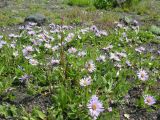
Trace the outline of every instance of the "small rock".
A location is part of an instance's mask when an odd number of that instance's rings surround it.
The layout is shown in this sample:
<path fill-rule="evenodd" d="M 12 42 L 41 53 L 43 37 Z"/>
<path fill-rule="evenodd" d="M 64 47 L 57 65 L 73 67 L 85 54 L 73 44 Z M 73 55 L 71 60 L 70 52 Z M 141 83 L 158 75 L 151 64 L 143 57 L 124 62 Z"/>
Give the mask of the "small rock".
<path fill-rule="evenodd" d="M 129 114 L 124 114 L 124 117 L 128 119 L 130 118 Z"/>
<path fill-rule="evenodd" d="M 39 26 L 45 23 L 46 21 L 46 17 L 44 15 L 37 13 L 38 14 L 34 14 L 29 16 L 25 18 L 25 22 L 34 22 L 38 24 Z"/>
<path fill-rule="evenodd" d="M 6 0 L 0 0 L 0 8 L 3 8 L 7 6 L 8 4 Z"/>
<path fill-rule="evenodd" d="M 120 18 L 119 20 L 122 24 L 127 25 L 129 25 L 131 23 L 132 19 L 128 17 L 125 16 L 125 17 Z"/>

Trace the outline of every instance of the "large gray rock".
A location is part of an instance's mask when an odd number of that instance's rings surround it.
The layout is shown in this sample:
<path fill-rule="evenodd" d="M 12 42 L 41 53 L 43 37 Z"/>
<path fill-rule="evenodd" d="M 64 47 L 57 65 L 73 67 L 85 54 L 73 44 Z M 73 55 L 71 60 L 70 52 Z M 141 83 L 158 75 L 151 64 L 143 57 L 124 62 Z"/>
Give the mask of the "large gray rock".
<path fill-rule="evenodd" d="M 25 22 L 34 22 L 38 24 L 39 25 L 41 25 L 45 23 L 46 21 L 46 17 L 44 15 L 37 13 L 32 15 L 31 15 L 25 18 Z"/>

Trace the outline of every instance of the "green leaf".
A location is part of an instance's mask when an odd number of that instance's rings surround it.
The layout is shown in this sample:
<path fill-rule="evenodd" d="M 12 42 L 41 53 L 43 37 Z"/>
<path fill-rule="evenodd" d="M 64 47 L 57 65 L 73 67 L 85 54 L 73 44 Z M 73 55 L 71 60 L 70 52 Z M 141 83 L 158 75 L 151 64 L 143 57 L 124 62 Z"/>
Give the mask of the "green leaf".
<path fill-rule="evenodd" d="M 0 70 L 0 75 L 1 75 L 4 69 L 4 65 Z"/>
<path fill-rule="evenodd" d="M 36 110 L 37 113 L 40 119 L 41 118 L 43 120 L 45 120 L 46 116 L 44 113 L 38 110 Z"/>

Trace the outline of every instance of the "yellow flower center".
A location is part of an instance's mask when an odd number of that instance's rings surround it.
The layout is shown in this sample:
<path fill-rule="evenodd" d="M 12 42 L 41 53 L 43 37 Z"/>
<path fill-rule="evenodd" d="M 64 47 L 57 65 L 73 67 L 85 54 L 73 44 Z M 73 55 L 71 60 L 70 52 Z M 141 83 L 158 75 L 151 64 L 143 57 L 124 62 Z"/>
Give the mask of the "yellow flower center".
<path fill-rule="evenodd" d="M 85 79 L 84 84 L 85 85 L 87 85 L 87 81 Z"/>
<path fill-rule="evenodd" d="M 143 72 L 141 75 L 142 78 L 145 76 Z"/>
<path fill-rule="evenodd" d="M 97 105 L 95 103 L 92 105 L 92 109 L 95 110 L 97 109 Z"/>
<path fill-rule="evenodd" d="M 88 69 L 91 69 L 92 67 L 92 65 L 90 64 L 88 64 Z"/>
<path fill-rule="evenodd" d="M 147 98 L 147 102 L 150 103 L 152 100 L 149 98 Z"/>

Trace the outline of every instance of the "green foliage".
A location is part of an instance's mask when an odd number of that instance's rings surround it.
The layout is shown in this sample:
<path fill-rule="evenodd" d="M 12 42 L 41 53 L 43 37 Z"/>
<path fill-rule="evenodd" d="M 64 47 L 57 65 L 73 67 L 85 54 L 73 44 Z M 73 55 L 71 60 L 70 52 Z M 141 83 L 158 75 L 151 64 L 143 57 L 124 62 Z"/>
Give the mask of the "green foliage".
<path fill-rule="evenodd" d="M 142 0 L 126 0 L 122 5 L 125 7 L 130 7 L 135 6 Z"/>
<path fill-rule="evenodd" d="M 74 5 L 82 7 L 85 6 L 90 6 L 91 5 L 93 0 L 67 0 L 68 5 L 74 6 L 72 5 Z"/>
<path fill-rule="evenodd" d="M 141 0 L 123 0 L 125 1 L 117 0 L 95 0 L 94 3 L 95 7 L 99 9 L 108 9 L 116 7 L 131 8 L 129 7 L 134 6 L 138 4 Z"/>
<path fill-rule="evenodd" d="M 107 9 L 112 8 L 116 5 L 116 1 L 114 0 L 94 0 L 94 6 L 99 9 Z"/>

